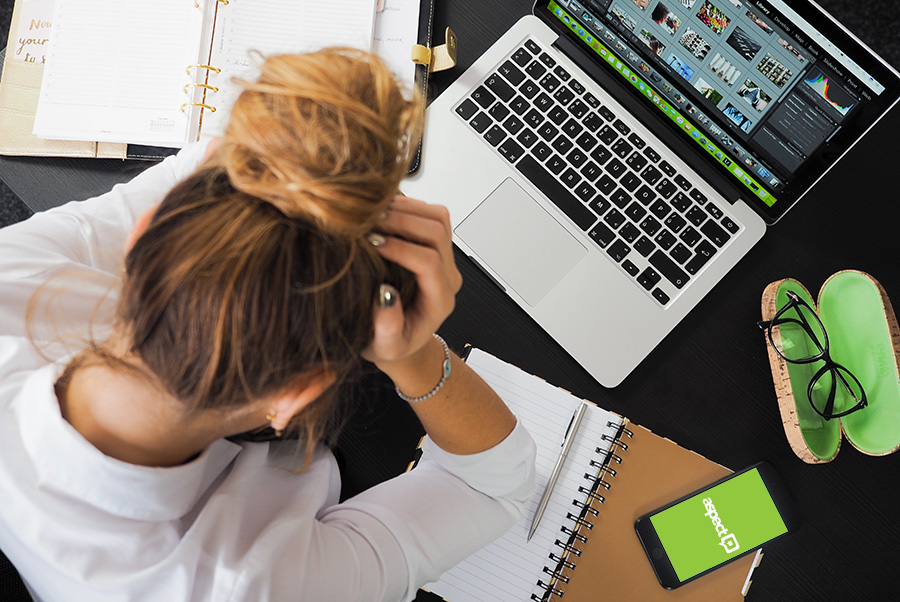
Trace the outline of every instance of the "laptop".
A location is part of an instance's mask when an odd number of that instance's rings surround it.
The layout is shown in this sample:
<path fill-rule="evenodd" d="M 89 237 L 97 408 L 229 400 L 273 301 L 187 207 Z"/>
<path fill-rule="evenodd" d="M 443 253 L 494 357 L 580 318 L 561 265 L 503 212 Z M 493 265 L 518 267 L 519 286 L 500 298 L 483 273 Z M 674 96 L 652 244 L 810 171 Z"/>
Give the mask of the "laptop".
<path fill-rule="evenodd" d="M 455 244 L 476 263 L 603 386 L 616 387 L 774 224 L 896 103 L 900 92 L 900 75 L 814 3 L 788 0 L 537 0 L 532 13 L 519 21 L 428 107 L 421 167 L 402 185 L 405 194 L 449 207 Z"/>

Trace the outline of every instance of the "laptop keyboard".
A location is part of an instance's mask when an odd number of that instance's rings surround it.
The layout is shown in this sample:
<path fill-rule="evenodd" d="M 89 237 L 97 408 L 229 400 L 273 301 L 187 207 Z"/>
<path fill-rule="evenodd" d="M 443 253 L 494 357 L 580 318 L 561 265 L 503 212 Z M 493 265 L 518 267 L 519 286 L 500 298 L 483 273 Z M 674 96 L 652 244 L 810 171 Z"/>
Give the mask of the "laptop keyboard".
<path fill-rule="evenodd" d="M 612 108 L 603 104 L 534 41 L 529 39 L 514 51 L 454 109 L 482 139 L 513 165 L 601 248 L 615 263 L 660 304 L 665 306 L 741 228 L 735 218 L 693 186 L 692 182 L 616 115 Z"/>

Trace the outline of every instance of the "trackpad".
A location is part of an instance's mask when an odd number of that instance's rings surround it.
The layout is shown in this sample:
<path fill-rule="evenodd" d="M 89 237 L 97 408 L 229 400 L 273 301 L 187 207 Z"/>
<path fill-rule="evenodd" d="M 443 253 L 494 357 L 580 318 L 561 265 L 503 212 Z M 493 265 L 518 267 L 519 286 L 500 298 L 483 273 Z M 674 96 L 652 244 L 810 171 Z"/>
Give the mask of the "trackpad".
<path fill-rule="evenodd" d="M 454 230 L 457 237 L 466 243 L 488 267 L 531 306 L 536 306 L 553 287 L 588 253 L 587 249 L 525 191 L 511 179 L 507 179 Z"/>

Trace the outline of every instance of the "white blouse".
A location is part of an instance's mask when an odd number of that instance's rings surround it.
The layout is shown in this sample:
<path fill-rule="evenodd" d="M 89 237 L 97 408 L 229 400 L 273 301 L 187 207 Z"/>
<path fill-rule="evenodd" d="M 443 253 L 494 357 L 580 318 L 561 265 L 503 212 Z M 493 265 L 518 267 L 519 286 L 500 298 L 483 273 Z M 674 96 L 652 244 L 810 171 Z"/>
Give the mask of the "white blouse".
<path fill-rule="evenodd" d="M 332 454 L 322 447 L 307 471 L 295 475 L 303 456 L 295 453 L 295 443 L 233 443 L 221 439 L 188 464 L 170 468 L 136 466 L 108 457 L 91 445 L 62 418 L 53 387 L 66 360 L 91 328 L 98 337 L 109 324 L 98 304 L 115 299 L 125 240 L 137 217 L 200 163 L 205 146 L 192 145 L 104 195 L 44 212 L 0 231 L 0 548 L 13 561 L 38 601 L 289 601 L 410 600 L 418 588 L 506 531 L 519 517 L 534 486 L 534 443 L 521 424 L 499 445 L 478 455 L 460 456 L 448 453 L 426 440 L 430 457 L 413 470 L 338 504 L 339 472 Z M 51 279 L 63 292 L 43 288 L 26 327 L 26 315 L 32 295 Z M 31 340 L 50 342 L 37 354 Z"/>

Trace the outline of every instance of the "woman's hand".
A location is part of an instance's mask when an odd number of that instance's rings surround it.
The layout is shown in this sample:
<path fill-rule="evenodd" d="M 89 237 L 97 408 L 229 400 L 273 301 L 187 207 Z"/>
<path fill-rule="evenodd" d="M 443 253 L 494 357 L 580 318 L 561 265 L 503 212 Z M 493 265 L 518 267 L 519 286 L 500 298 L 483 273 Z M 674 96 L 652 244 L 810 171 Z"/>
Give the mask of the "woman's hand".
<path fill-rule="evenodd" d="M 432 340 L 432 335 L 452 311 L 455 305 L 455 296 L 461 287 L 462 278 L 454 262 L 449 215 L 446 208 L 397 195 L 382 225 L 385 241 L 375 247 L 382 257 L 407 269 L 416 276 L 417 291 L 412 307 L 403 307 L 395 290 L 393 306 L 384 307 L 377 303 L 374 312 L 374 336 L 363 356 L 383 369 L 392 363 L 409 358 L 424 348 Z"/>

